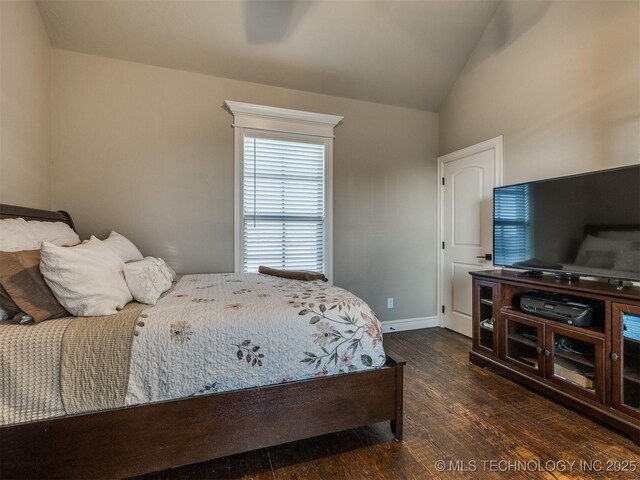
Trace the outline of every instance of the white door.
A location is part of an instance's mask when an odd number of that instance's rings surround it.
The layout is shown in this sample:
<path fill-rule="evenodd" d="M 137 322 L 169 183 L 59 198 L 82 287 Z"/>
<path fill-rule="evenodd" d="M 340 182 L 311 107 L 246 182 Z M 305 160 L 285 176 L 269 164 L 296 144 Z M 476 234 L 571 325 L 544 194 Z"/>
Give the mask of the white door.
<path fill-rule="evenodd" d="M 472 334 L 472 283 L 469 271 L 492 269 L 491 255 L 493 251 L 492 210 L 493 187 L 500 185 L 502 158 L 502 136 L 453 153 L 440 158 L 440 169 L 443 180 L 441 195 L 441 252 L 440 287 L 442 306 L 442 326 L 468 336 Z"/>

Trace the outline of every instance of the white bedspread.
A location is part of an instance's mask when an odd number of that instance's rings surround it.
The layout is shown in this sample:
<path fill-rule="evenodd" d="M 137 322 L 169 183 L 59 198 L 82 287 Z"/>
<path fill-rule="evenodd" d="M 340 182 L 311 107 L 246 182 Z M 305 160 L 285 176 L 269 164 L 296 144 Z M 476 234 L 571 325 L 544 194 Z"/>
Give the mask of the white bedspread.
<path fill-rule="evenodd" d="M 0 426 L 166 400 L 381 367 L 385 362 L 380 324 L 367 304 L 351 293 L 326 283 L 286 280 L 261 274 L 202 274 L 185 276 L 153 307 L 132 303 L 115 316 L 69 318 L 24 325 L 0 324 Z"/>
<path fill-rule="evenodd" d="M 124 403 L 131 405 L 224 391 L 380 367 L 385 363 L 380 323 L 368 305 L 350 292 L 320 281 L 310 282 L 287 280 L 261 274 L 199 274 L 182 277 L 172 292 L 141 314 L 133 341 L 128 392 Z"/>

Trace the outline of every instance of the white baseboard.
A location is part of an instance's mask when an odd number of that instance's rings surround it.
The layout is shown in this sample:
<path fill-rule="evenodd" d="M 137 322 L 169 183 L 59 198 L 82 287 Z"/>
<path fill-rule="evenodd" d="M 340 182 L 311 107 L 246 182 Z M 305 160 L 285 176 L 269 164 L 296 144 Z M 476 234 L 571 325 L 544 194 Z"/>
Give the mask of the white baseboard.
<path fill-rule="evenodd" d="M 381 323 L 383 333 L 387 333 L 411 330 L 426 328 L 439 327 L 440 325 L 439 320 L 437 316 L 430 317 L 424 317 L 383 321 Z"/>

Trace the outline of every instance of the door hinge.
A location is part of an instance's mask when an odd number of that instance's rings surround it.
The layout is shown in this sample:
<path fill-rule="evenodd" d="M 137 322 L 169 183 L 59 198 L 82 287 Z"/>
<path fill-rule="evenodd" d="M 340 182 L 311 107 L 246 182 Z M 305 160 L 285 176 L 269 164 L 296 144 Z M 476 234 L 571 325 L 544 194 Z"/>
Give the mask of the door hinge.
<path fill-rule="evenodd" d="M 445 177 L 442 177 L 442 184 L 444 187 L 445 183 Z"/>
<path fill-rule="evenodd" d="M 442 305 L 442 312 L 444 315 L 445 311 L 445 307 L 446 306 Z"/>
<path fill-rule="evenodd" d="M 442 245 L 442 249 L 445 249 L 445 243 L 443 240 Z"/>

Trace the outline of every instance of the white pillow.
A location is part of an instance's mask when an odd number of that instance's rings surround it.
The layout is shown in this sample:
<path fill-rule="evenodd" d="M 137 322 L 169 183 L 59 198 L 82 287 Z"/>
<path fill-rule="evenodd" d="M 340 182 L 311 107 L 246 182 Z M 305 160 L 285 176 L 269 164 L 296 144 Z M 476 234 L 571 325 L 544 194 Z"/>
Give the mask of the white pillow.
<path fill-rule="evenodd" d="M 612 268 L 616 253 L 620 251 L 628 251 L 636 249 L 637 243 L 632 241 L 614 240 L 596 237 L 588 235 L 582 243 L 576 257 L 574 264 L 588 266 L 595 268 Z"/>
<path fill-rule="evenodd" d="M 74 316 L 97 316 L 114 314 L 133 299 L 128 288 L 123 273 L 123 261 L 99 240 L 91 240 L 86 243 L 72 247 L 60 247 L 47 242 L 42 242 L 40 270 L 58 301 Z"/>
<path fill-rule="evenodd" d="M 124 265 L 124 275 L 128 286 L 135 300 L 141 303 L 155 305 L 160 296 L 171 287 L 173 279 L 171 273 L 166 269 L 167 265 L 163 260 L 152 257 L 146 257 L 142 260 L 128 263 Z"/>
<path fill-rule="evenodd" d="M 615 259 L 614 268 L 616 271 L 633 272 L 640 273 L 640 250 L 634 251 L 621 251 L 616 254 Z"/>
<path fill-rule="evenodd" d="M 172 282 L 176 281 L 178 277 L 176 273 L 163 259 L 159 258 L 157 258 L 157 259 L 166 273 L 171 277 Z"/>
<path fill-rule="evenodd" d="M 143 256 L 136 246 L 132 242 L 122 235 L 114 231 L 112 231 L 108 238 L 107 238 L 101 242 L 121 258 L 123 262 L 142 260 Z M 90 239 L 100 241 L 93 235 Z"/>
<path fill-rule="evenodd" d="M 80 243 L 80 239 L 78 236 L 68 224 L 62 222 L 28 221 L 27 226 L 32 235 L 40 242 L 45 241 L 60 246 L 73 246 Z"/>
<path fill-rule="evenodd" d="M 619 240 L 640 242 L 640 230 L 629 230 L 627 231 L 603 231 L 598 233 L 598 237 L 606 239 L 615 240 Z"/>
<path fill-rule="evenodd" d="M 0 220 L 0 251 L 4 251 L 8 252 L 26 250 L 34 250 L 40 248 L 40 243 L 30 230 L 25 220 L 21 218 L 5 219 Z"/>

